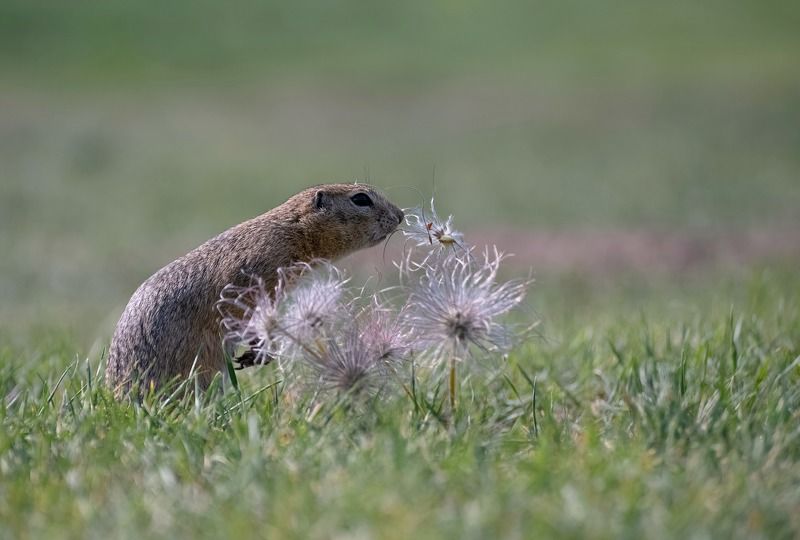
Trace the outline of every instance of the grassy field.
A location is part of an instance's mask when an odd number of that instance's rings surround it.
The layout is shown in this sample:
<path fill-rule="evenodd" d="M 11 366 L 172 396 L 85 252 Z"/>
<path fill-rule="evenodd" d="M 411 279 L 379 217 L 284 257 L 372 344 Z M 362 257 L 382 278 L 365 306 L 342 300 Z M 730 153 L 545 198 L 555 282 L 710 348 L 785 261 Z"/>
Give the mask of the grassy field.
<path fill-rule="evenodd" d="M 800 365 L 800 248 L 790 249 L 800 234 L 800 11 L 796 1 L 680 2 L 587 1 L 482 3 L 416 0 L 383 5 L 362 1 L 272 3 L 181 0 L 170 2 L 3 0 L 0 11 L 0 538 L 173 537 L 340 537 L 789 538 L 800 536 Z M 355 179 L 374 181 L 401 206 L 415 206 L 437 189 L 437 206 L 482 238 L 510 230 L 523 253 L 528 232 L 615 240 L 615 231 L 704 239 L 703 247 L 723 232 L 733 252 L 737 236 L 756 233 L 789 246 L 782 261 L 754 258 L 697 269 L 658 260 L 658 246 L 648 252 L 648 268 L 598 270 L 588 257 L 575 269 L 531 263 L 537 279 L 528 306 L 542 319 L 541 336 L 519 347 L 497 373 L 477 373 L 463 381 L 456 417 L 441 417 L 435 379 L 417 372 L 416 399 L 402 391 L 355 414 L 332 403 L 311 414 L 271 367 L 240 375 L 240 391 L 181 404 L 134 406 L 112 402 L 99 376 L 112 327 L 134 288 L 159 267 L 231 225 L 262 212 L 309 184 Z"/>
<path fill-rule="evenodd" d="M 639 310 L 622 301 L 589 303 L 581 316 L 546 327 L 541 337 L 514 353 L 497 373 L 478 371 L 462 383 L 456 416 L 442 412 L 443 396 L 426 372 L 416 372 L 414 397 L 399 390 L 356 411 L 335 400 L 312 412 L 270 366 L 240 378 L 240 391 L 182 403 L 119 405 L 97 379 L 98 358 L 75 357 L 76 344 L 52 334 L 25 348 L 2 348 L 0 420 L 0 537 L 182 537 L 409 538 L 563 537 L 568 538 L 794 538 L 800 531 L 800 324 L 797 277 L 760 274 L 744 284 L 720 286 L 686 297 L 638 296 Z M 411 374 L 399 382 L 412 389 Z"/>

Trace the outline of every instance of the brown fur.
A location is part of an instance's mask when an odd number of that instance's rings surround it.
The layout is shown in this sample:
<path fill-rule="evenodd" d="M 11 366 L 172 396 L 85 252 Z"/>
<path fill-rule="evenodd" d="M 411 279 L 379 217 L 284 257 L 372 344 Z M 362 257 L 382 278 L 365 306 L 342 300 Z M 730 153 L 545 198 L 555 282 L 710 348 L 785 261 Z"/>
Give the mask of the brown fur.
<path fill-rule="evenodd" d="M 218 315 L 214 306 L 227 283 L 244 284 L 252 276 L 260 276 L 269 288 L 275 287 L 278 268 L 319 258 L 334 260 L 357 250 L 375 245 L 392 232 L 403 219 L 403 212 L 370 186 L 353 184 L 327 184 L 306 189 L 271 211 L 229 229 L 161 269 L 143 283 L 132 296 L 117 325 L 111 344 L 105 380 L 118 397 L 127 394 L 136 382 L 150 388 L 175 378 L 187 378 L 194 364 L 201 386 L 207 386 L 214 374 L 223 370 L 225 365 Z M 374 206 L 362 207 L 354 204 L 349 197 L 358 192 L 368 194 L 374 202 Z"/>

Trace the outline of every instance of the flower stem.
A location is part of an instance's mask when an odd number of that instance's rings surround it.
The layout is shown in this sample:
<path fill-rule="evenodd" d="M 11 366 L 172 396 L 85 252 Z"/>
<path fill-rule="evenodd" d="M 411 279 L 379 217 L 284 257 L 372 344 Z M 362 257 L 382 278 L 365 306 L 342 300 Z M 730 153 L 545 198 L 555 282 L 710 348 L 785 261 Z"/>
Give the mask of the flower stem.
<path fill-rule="evenodd" d="M 456 382 L 456 360 L 454 354 L 450 359 L 449 389 L 449 393 L 450 403 L 451 412 L 455 413 L 455 404 Z"/>

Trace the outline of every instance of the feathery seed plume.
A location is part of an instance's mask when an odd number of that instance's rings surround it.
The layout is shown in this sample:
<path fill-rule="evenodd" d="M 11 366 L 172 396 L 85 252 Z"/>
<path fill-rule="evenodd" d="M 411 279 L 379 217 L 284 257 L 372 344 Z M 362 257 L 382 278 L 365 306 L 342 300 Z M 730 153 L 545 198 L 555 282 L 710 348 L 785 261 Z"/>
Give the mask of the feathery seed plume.
<path fill-rule="evenodd" d="M 356 395 L 374 395 L 386 382 L 390 373 L 387 363 L 380 358 L 373 347 L 365 341 L 358 324 L 354 323 L 340 334 L 325 341 L 325 345 L 319 350 L 305 349 L 302 354 L 303 363 L 309 368 L 311 383 L 321 392 L 350 393 Z"/>
<path fill-rule="evenodd" d="M 464 249 L 464 239 L 462 233 L 454 229 L 452 224 L 453 216 L 448 216 L 447 220 L 440 219 L 435 208 L 434 200 L 432 197 L 430 207 L 430 213 L 426 215 L 423 208 L 417 207 L 406 212 L 406 219 L 407 227 L 402 230 L 403 235 L 418 247 L 428 246 L 433 252 L 446 250 L 458 247 Z"/>
<path fill-rule="evenodd" d="M 460 360 L 473 347 L 485 352 L 509 350 L 515 333 L 511 327 L 498 319 L 523 301 L 529 280 L 514 280 L 503 283 L 496 283 L 499 266 L 504 257 L 495 247 L 492 257 L 487 249 L 479 266 L 472 257 L 461 257 L 453 253 L 431 265 L 425 267 L 425 272 L 410 296 L 405 321 L 420 346 L 433 352 L 434 358 L 441 360 L 444 355 L 456 355 Z"/>
<path fill-rule="evenodd" d="M 254 364 L 263 364 L 269 362 L 273 357 L 281 355 L 288 345 L 286 337 L 280 330 L 280 309 L 284 296 L 284 281 L 281 277 L 273 290 L 267 290 L 263 280 L 257 277 L 249 286 L 228 285 L 223 289 L 217 308 L 222 317 L 221 324 L 226 346 L 230 351 L 240 346 L 245 346 L 253 350 L 255 354 Z"/>
<path fill-rule="evenodd" d="M 282 320 L 284 331 L 290 336 L 297 346 L 312 346 L 320 339 L 324 339 L 333 325 L 340 320 L 347 320 L 350 316 L 348 307 L 344 300 L 345 286 L 349 280 L 331 262 L 319 260 L 309 264 L 299 264 L 292 268 L 293 284 L 294 288 L 287 294 L 285 315 Z"/>

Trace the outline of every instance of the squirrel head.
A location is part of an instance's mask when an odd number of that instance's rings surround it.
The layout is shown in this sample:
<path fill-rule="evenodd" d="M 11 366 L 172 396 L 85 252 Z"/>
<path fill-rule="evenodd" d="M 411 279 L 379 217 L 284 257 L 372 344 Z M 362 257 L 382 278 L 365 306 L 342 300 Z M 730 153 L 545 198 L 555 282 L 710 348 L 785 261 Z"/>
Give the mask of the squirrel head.
<path fill-rule="evenodd" d="M 296 195 L 305 199 L 308 211 L 306 215 L 306 230 L 314 231 L 322 251 L 318 256 L 333 259 L 343 256 L 358 250 L 376 245 L 386 239 L 404 221 L 404 212 L 391 202 L 373 186 L 362 184 L 325 184 L 310 188 Z"/>

